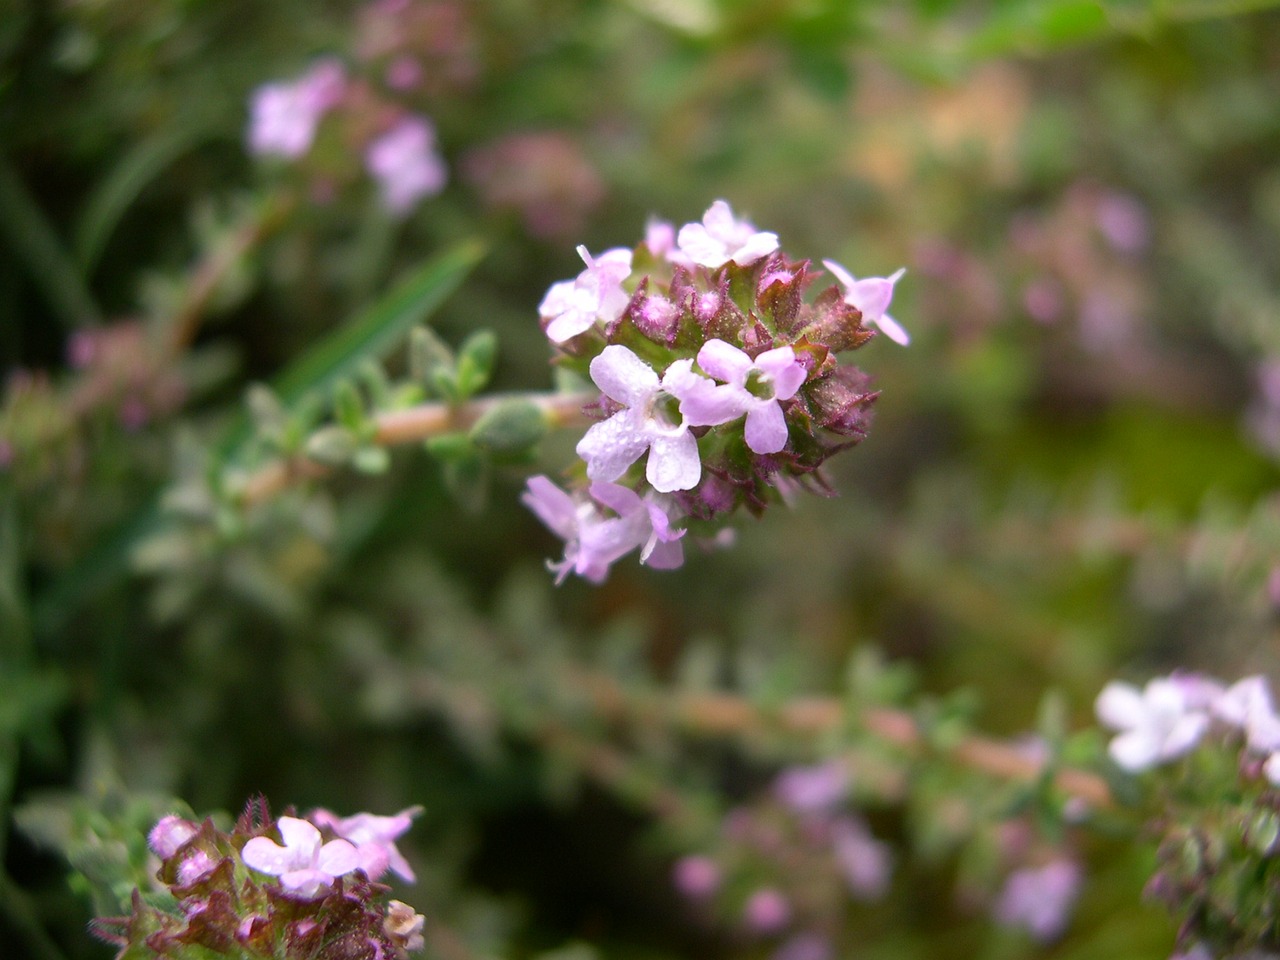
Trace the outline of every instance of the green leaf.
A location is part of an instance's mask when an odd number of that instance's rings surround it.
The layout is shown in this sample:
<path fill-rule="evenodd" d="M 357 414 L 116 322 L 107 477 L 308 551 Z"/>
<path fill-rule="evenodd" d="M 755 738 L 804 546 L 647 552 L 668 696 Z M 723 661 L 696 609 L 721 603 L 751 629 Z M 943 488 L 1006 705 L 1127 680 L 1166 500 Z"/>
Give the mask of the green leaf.
<path fill-rule="evenodd" d="M 407 334 L 435 310 L 458 286 L 483 255 L 483 247 L 478 241 L 460 243 L 429 261 L 374 305 L 311 349 L 278 376 L 272 386 L 287 405 L 309 392 L 327 390 L 341 378 L 355 373 L 362 361 L 372 357 L 384 359 Z"/>
<path fill-rule="evenodd" d="M 514 457 L 526 453 L 541 440 L 547 431 L 546 420 L 540 408 L 528 400 L 512 399 L 502 402 L 484 414 L 474 425 L 469 436 L 476 447 L 492 455 L 507 457 Z"/>
<path fill-rule="evenodd" d="M 29 277 L 41 291 L 50 309 L 68 330 L 102 322 L 102 315 L 89 290 L 79 267 L 68 254 L 55 230 L 17 173 L 4 157 L 0 155 L 0 237 L 6 240 L 17 258 L 24 263 Z"/>
<path fill-rule="evenodd" d="M 147 186 L 180 157 L 201 142 L 210 138 L 210 130 L 202 125 L 168 131 L 148 138 L 129 150 L 91 192 L 74 232 L 73 248 L 76 259 L 87 276 L 92 271 L 104 247 L 125 213 Z"/>
<path fill-rule="evenodd" d="M 460 346 L 457 366 L 456 383 L 460 401 L 465 401 L 488 385 L 496 361 L 497 343 L 496 337 L 491 331 L 483 330 L 473 334 Z"/>
<path fill-rule="evenodd" d="M 453 293 L 482 257 L 485 248 L 479 241 L 465 241 L 431 259 L 378 302 L 315 346 L 276 377 L 270 386 L 289 409 L 315 394 L 326 392 L 341 379 L 356 373 L 362 362 L 370 358 L 383 359 L 414 326 L 424 321 Z M 248 419 L 241 415 L 229 430 L 218 451 L 223 458 L 231 459 L 249 437 Z"/>

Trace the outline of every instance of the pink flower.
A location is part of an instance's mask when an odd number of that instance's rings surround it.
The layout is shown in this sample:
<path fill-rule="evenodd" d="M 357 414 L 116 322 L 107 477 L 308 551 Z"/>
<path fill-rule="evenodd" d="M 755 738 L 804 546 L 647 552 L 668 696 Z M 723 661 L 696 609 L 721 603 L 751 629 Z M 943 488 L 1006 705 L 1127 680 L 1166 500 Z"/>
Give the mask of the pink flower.
<path fill-rule="evenodd" d="M 786 768 L 775 780 L 773 787 L 775 795 L 785 805 L 796 812 L 805 813 L 825 812 L 837 805 L 846 797 L 849 785 L 849 776 L 844 764 L 834 760 L 821 764 Z"/>
<path fill-rule="evenodd" d="M 587 267 L 575 280 L 556 283 L 548 291 L 539 307 L 539 315 L 548 322 L 545 332 L 553 342 L 562 343 L 586 331 L 598 323 L 608 325 L 621 316 L 631 298 L 621 285 L 631 273 L 632 252 L 621 248 L 610 249 L 594 259 L 585 246 L 579 245 L 577 251 Z"/>
<path fill-rule="evenodd" d="M 445 166 L 435 149 L 435 130 L 425 117 L 409 116 L 368 145 L 365 154 L 365 163 L 371 175 L 379 182 L 383 204 L 393 215 L 404 216 L 424 197 L 438 193 L 443 188 L 446 178 Z"/>
<path fill-rule="evenodd" d="M 691 855 L 682 858 L 676 862 L 673 871 L 674 885 L 679 892 L 690 899 L 703 900 L 713 895 L 719 887 L 722 879 L 719 866 L 709 856 Z"/>
<path fill-rule="evenodd" d="M 637 547 L 641 547 L 641 562 L 659 569 L 675 569 L 683 563 L 683 552 L 679 540 L 685 532 L 672 529 L 666 505 L 657 498 L 643 498 L 628 488 L 600 480 L 589 485 L 590 499 L 575 498 L 558 487 L 544 476 L 536 476 L 527 481 L 527 492 L 520 497 L 545 525 L 565 541 L 565 558 L 559 563 L 549 564 L 560 584 L 571 571 L 597 584 L 605 580 L 611 564 Z M 608 516 L 600 507 L 611 509 L 615 516 Z"/>
<path fill-rule="evenodd" d="M 903 327 L 886 312 L 891 301 L 895 284 L 905 272 L 905 268 L 901 268 L 887 278 L 875 277 L 858 280 L 841 265 L 831 260 L 822 260 L 823 264 L 836 278 L 844 288 L 844 302 L 859 310 L 864 324 L 876 326 L 892 340 L 904 346 L 909 345 L 910 337 Z"/>
<path fill-rule="evenodd" d="M 719 339 L 711 339 L 703 345 L 697 356 L 698 365 L 708 374 L 727 383 L 717 388 L 724 400 L 739 413 L 746 413 L 745 436 L 747 445 L 757 454 L 770 454 L 780 452 L 786 444 L 788 431 L 780 401 L 791 399 L 807 378 L 807 371 L 796 359 L 793 349 L 788 346 L 765 351 L 753 360 L 747 353 Z M 718 416 L 714 405 L 689 403 L 681 407 L 692 425 L 715 425 L 715 421 L 703 421 L 702 415 Z"/>
<path fill-rule="evenodd" d="M 1226 723 L 1241 730 L 1250 749 L 1260 753 L 1272 753 L 1280 750 L 1280 715 L 1276 714 L 1267 680 L 1261 676 L 1251 676 L 1238 681 L 1219 696 L 1212 704 L 1214 714 Z"/>
<path fill-rule="evenodd" d="M 311 148 L 319 122 L 325 113 L 340 100 L 345 90 L 346 79 L 344 68 L 336 60 L 322 60 L 306 74 L 293 83 L 268 83 L 255 90 L 250 99 L 250 119 L 247 137 L 250 152 L 259 155 L 276 155 L 291 159 L 300 158 Z"/>
<path fill-rule="evenodd" d="M 204 850 L 197 850 L 184 858 L 178 867 L 177 876 L 179 885 L 186 886 L 194 883 L 211 872 L 217 865 L 217 861 L 213 860 Z"/>
<path fill-rule="evenodd" d="M 996 904 L 994 914 L 997 921 L 1003 925 L 1023 928 L 1037 940 L 1048 941 L 1057 938 L 1065 928 L 1080 887 L 1081 873 L 1079 866 L 1068 860 L 1055 860 L 1039 868 L 1023 868 L 1010 874 Z"/>
<path fill-rule="evenodd" d="M 774 933 L 785 927 L 791 921 L 791 904 L 782 893 L 773 888 L 763 888 L 753 892 L 744 905 L 743 916 L 749 928 L 758 933 Z"/>
<path fill-rule="evenodd" d="M 355 846 L 346 840 L 336 839 L 323 844 L 319 829 L 308 821 L 291 817 L 280 817 L 276 825 L 284 842 L 283 847 L 266 836 L 254 837 L 246 843 L 241 853 L 242 861 L 252 869 L 278 877 L 285 888 L 303 897 L 310 898 L 329 888 L 336 878 L 359 868 L 360 862 Z"/>
<path fill-rule="evenodd" d="M 175 815 L 167 815 L 158 822 L 148 835 L 148 844 L 152 851 L 163 860 L 172 856 L 189 840 L 197 834 L 198 828 L 196 824 Z"/>
<path fill-rule="evenodd" d="M 676 360 L 661 377 L 626 346 L 611 344 L 590 362 L 591 378 L 606 396 L 625 407 L 607 420 L 593 425 L 577 445 L 577 452 L 587 463 L 587 476 L 594 480 L 616 481 L 647 450 L 646 478 L 655 490 L 664 493 L 693 489 L 702 477 L 697 442 L 685 418 L 685 399 L 694 400 L 699 423 L 710 423 L 715 417 L 716 398 L 704 391 L 715 384 L 692 372 L 692 359 Z M 721 423 L 734 418 L 730 406 L 723 407 Z"/>
<path fill-rule="evenodd" d="M 1210 718 L 1206 709 L 1192 707 L 1182 686 L 1166 677 L 1150 680 L 1142 691 L 1127 683 L 1111 682 L 1099 694 L 1095 706 L 1098 717 L 1107 727 L 1120 732 L 1109 744 L 1109 753 L 1118 765 L 1130 772 L 1139 772 L 1183 755 L 1195 747 L 1208 727 Z"/>
<path fill-rule="evenodd" d="M 422 812 L 420 805 L 403 810 L 394 816 L 384 816 L 362 813 L 341 819 L 328 810 L 320 809 L 311 813 L 310 820 L 318 826 L 329 828 L 339 837 L 355 845 L 360 867 L 371 880 L 376 880 L 389 868 L 410 883 L 415 881 L 415 874 L 396 846 L 395 841 L 411 827 L 413 818 Z"/>
<path fill-rule="evenodd" d="M 836 865 L 853 896 L 868 900 L 880 898 L 887 890 L 893 867 L 893 856 L 890 846 L 875 839 L 862 821 L 843 816 L 833 824 L 832 836 Z"/>
<path fill-rule="evenodd" d="M 779 245 L 777 235 L 770 232 L 760 232 L 748 221 L 735 219 L 729 204 L 723 200 L 716 200 L 705 213 L 702 222 L 686 224 L 678 231 L 677 240 L 680 254 L 698 265 L 716 269 L 730 262 L 743 266 L 752 264 L 776 250 Z"/>

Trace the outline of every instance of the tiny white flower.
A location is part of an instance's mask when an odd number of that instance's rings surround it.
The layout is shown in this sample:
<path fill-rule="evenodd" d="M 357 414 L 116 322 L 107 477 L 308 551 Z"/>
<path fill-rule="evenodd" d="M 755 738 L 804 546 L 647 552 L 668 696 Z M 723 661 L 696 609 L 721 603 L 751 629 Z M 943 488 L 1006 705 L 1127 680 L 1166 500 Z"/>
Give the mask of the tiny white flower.
<path fill-rule="evenodd" d="M 308 821 L 287 816 L 278 818 L 277 826 L 284 843 L 283 847 L 265 836 L 251 838 L 241 852 L 242 861 L 252 869 L 279 877 L 283 887 L 302 897 L 311 898 L 329 888 L 335 878 L 360 868 L 360 859 L 354 845 L 346 840 L 336 839 L 323 844 L 319 829 Z"/>
<path fill-rule="evenodd" d="M 706 212 L 701 222 L 687 224 L 681 228 L 677 236 L 679 254 L 697 264 L 714 270 L 730 262 L 747 267 L 776 250 L 779 245 L 777 235 L 771 232 L 758 232 L 750 222 L 736 219 L 728 203 L 717 199 Z"/>
<path fill-rule="evenodd" d="M 1122 682 L 1110 682 L 1099 694 L 1095 706 L 1098 717 L 1107 727 L 1120 732 L 1109 744 L 1109 753 L 1118 765 L 1131 772 L 1140 772 L 1189 752 L 1197 743 L 1209 725 L 1210 717 L 1206 710 L 1191 708 L 1184 692 L 1177 683 L 1166 678 L 1152 679 L 1142 690 Z"/>
<path fill-rule="evenodd" d="M 539 306 L 539 315 L 547 321 L 546 334 L 554 343 L 562 343 L 586 331 L 598 323 L 606 325 L 618 319 L 625 310 L 630 299 L 622 285 L 631 272 L 632 252 L 622 248 L 611 249 L 593 258 L 585 246 L 579 245 L 577 251 L 587 267 L 575 280 L 558 282 L 550 288 Z"/>

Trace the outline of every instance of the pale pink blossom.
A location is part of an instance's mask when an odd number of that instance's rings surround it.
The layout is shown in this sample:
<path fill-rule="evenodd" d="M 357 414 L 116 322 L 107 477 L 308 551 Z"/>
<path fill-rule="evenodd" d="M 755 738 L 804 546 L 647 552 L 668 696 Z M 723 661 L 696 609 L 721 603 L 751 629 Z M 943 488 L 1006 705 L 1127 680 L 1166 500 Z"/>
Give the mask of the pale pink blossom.
<path fill-rule="evenodd" d="M 759 933 L 773 933 L 782 929 L 790 922 L 792 911 L 790 902 L 781 892 L 774 888 L 762 888 L 752 893 L 748 898 L 743 909 L 743 917 L 748 927 Z"/>
<path fill-rule="evenodd" d="M 684 225 L 678 232 L 677 241 L 680 254 L 698 265 L 716 269 L 732 262 L 740 266 L 749 266 L 777 249 L 779 245 L 776 233 L 758 231 L 749 221 L 736 219 L 729 204 L 723 200 L 716 200 L 705 213 L 702 221 Z"/>
<path fill-rule="evenodd" d="M 401 811 L 392 817 L 361 813 L 342 819 L 324 808 L 314 811 L 309 818 L 317 826 L 328 828 L 338 837 L 355 845 L 361 868 L 371 880 L 377 880 L 388 868 L 410 883 L 416 879 L 413 871 L 396 846 L 395 841 L 411 827 L 413 819 L 422 812 L 422 807 L 414 806 Z"/>
<path fill-rule="evenodd" d="M 702 855 L 692 855 L 683 857 L 677 861 L 673 869 L 673 881 L 676 888 L 682 895 L 694 900 L 703 900 L 713 895 L 719 888 L 722 878 L 719 866 L 709 857 Z"/>
<path fill-rule="evenodd" d="M 284 842 L 283 846 L 264 836 L 254 837 L 246 843 L 241 853 L 242 861 L 252 869 L 278 877 L 283 887 L 302 897 L 311 898 L 328 889 L 336 878 L 360 868 L 360 861 L 355 846 L 347 840 L 336 839 L 323 844 L 319 829 L 308 821 L 291 817 L 279 817 L 277 827 Z"/>
<path fill-rule="evenodd" d="M 276 82 L 266 84 L 254 90 L 250 102 L 250 118 L 247 138 L 250 151 L 258 155 L 275 155 L 294 160 L 307 153 L 311 148 L 320 120 L 341 98 L 345 90 L 346 78 L 343 66 L 335 60 L 322 60 L 306 74 L 292 83 Z"/>
<path fill-rule="evenodd" d="M 704 408 L 712 416 L 719 416 L 716 406 L 728 405 L 739 414 L 746 413 L 745 432 L 746 445 L 757 454 L 772 454 L 782 450 L 787 441 L 788 430 L 781 402 L 792 398 L 808 376 L 806 369 L 796 358 L 792 347 L 786 346 L 766 351 L 754 358 L 723 340 L 711 339 L 702 346 L 697 356 L 698 365 L 708 374 L 725 383 L 715 389 L 721 394 L 720 404 L 684 404 L 682 408 L 691 425 L 715 425 L 716 421 L 702 421 L 700 414 Z"/>
<path fill-rule="evenodd" d="M 1055 939 L 1065 930 L 1071 910 L 1079 893 L 1082 878 L 1079 866 L 1070 860 L 1058 859 L 1037 868 L 1025 868 L 1012 872 L 1007 879 L 996 904 L 994 914 L 997 921 L 1006 926 L 1023 928 L 1037 940 L 1048 941 Z"/>
<path fill-rule="evenodd" d="M 444 186 L 447 176 L 445 166 L 436 149 L 434 128 L 426 118 L 414 115 L 405 117 L 389 130 L 369 144 L 365 153 L 366 168 L 379 184 L 382 202 L 388 211 L 397 216 L 406 215 L 423 198 L 438 193 Z"/>
<path fill-rule="evenodd" d="M 1249 748 L 1258 753 L 1272 753 L 1280 751 L 1280 718 L 1275 709 L 1267 680 L 1259 675 L 1245 678 L 1235 683 L 1218 697 L 1212 704 L 1214 714 L 1225 723 L 1239 729 L 1244 735 Z"/>
<path fill-rule="evenodd" d="M 888 277 L 874 277 L 857 279 L 841 265 L 831 260 L 822 260 L 823 264 L 836 278 L 844 288 L 844 302 L 861 312 L 863 324 L 877 327 L 891 339 L 903 346 L 909 345 L 910 337 L 904 328 L 886 312 L 892 299 L 895 284 L 905 272 L 905 268 L 901 268 Z"/>
<path fill-rule="evenodd" d="M 655 491 L 665 493 L 693 489 L 701 479 L 701 466 L 696 439 L 689 431 L 684 402 L 686 398 L 694 401 L 701 423 L 706 423 L 716 400 L 702 392 L 713 383 L 693 372 L 691 358 L 673 362 L 662 377 L 626 346 L 611 344 L 590 362 L 591 377 L 604 394 L 624 407 L 608 419 L 590 427 L 575 449 L 586 462 L 588 478 L 613 482 L 647 451 L 646 478 Z"/>
<path fill-rule="evenodd" d="M 853 896 L 865 900 L 879 899 L 887 891 L 893 868 L 893 854 L 890 847 L 873 836 L 864 823 L 851 817 L 842 817 L 833 822 L 832 841 L 836 865 Z"/>
<path fill-rule="evenodd" d="M 606 579 L 610 565 L 636 548 L 641 548 L 641 562 L 658 569 L 674 569 L 683 563 L 683 551 L 679 541 L 685 531 L 673 529 L 668 511 L 675 508 L 666 498 L 643 497 L 628 488 L 605 481 L 594 481 L 589 488 L 590 498 L 570 495 L 544 476 L 536 476 L 527 480 L 527 489 L 521 499 L 549 529 L 566 542 L 564 560 L 548 565 L 557 574 L 556 582 L 560 584 L 571 571 L 597 584 Z"/>
<path fill-rule="evenodd" d="M 585 246 L 579 245 L 577 251 L 587 267 L 575 280 L 556 283 L 550 288 L 539 306 L 539 314 L 547 322 L 546 333 L 553 342 L 562 343 L 590 329 L 597 324 L 607 325 L 619 319 L 631 298 L 622 285 L 631 273 L 632 252 L 622 248 L 611 249 L 593 258 Z"/>
<path fill-rule="evenodd" d="M 1120 732 L 1109 744 L 1109 753 L 1118 765 L 1131 772 L 1139 772 L 1183 755 L 1193 749 L 1209 726 L 1210 716 L 1206 708 L 1192 707 L 1183 688 L 1168 678 L 1151 679 L 1142 690 L 1126 683 L 1111 681 L 1099 694 L 1095 706 L 1098 717 L 1107 727 Z"/>
<path fill-rule="evenodd" d="M 815 813 L 828 811 L 839 804 L 847 795 L 849 787 L 849 776 L 846 766 L 839 761 L 833 760 L 821 764 L 790 767 L 781 772 L 774 781 L 773 790 L 779 801 L 794 811 L 802 813 Z"/>

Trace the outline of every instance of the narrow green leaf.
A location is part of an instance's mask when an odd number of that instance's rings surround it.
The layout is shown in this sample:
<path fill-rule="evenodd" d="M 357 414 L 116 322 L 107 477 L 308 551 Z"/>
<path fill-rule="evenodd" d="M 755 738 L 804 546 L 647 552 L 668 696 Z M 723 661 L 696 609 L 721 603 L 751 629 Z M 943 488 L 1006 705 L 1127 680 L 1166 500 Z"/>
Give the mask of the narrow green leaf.
<path fill-rule="evenodd" d="M 40 289 L 50 309 L 68 330 L 101 322 L 102 315 L 85 283 L 79 268 L 64 248 L 55 230 L 17 173 L 4 157 L 0 155 L 0 237 L 6 240 L 16 256 L 24 265 L 29 276 Z"/>
<path fill-rule="evenodd" d="M 454 291 L 482 256 L 483 248 L 478 241 L 462 243 L 435 257 L 365 312 L 324 340 L 285 370 L 273 384 L 279 396 L 288 404 L 308 392 L 326 390 L 342 377 L 352 375 L 363 360 L 370 357 L 383 358 Z"/>
<path fill-rule="evenodd" d="M 291 408 L 308 396 L 327 392 L 342 378 L 354 375 L 363 361 L 372 358 L 383 359 L 417 325 L 431 315 L 460 284 L 485 253 L 483 245 L 475 240 L 462 242 L 430 260 L 378 302 L 318 344 L 288 367 L 272 381 L 271 387 L 286 407 Z M 228 459 L 249 438 L 248 418 L 241 414 L 236 418 L 219 449 L 221 456 Z"/>
<path fill-rule="evenodd" d="M 146 187 L 179 158 L 199 143 L 209 138 L 210 131 L 202 127 L 187 127 L 154 136 L 139 143 L 125 154 L 91 192 L 74 231 L 73 249 L 76 259 L 87 276 L 92 272 L 104 247 L 125 213 Z"/>

